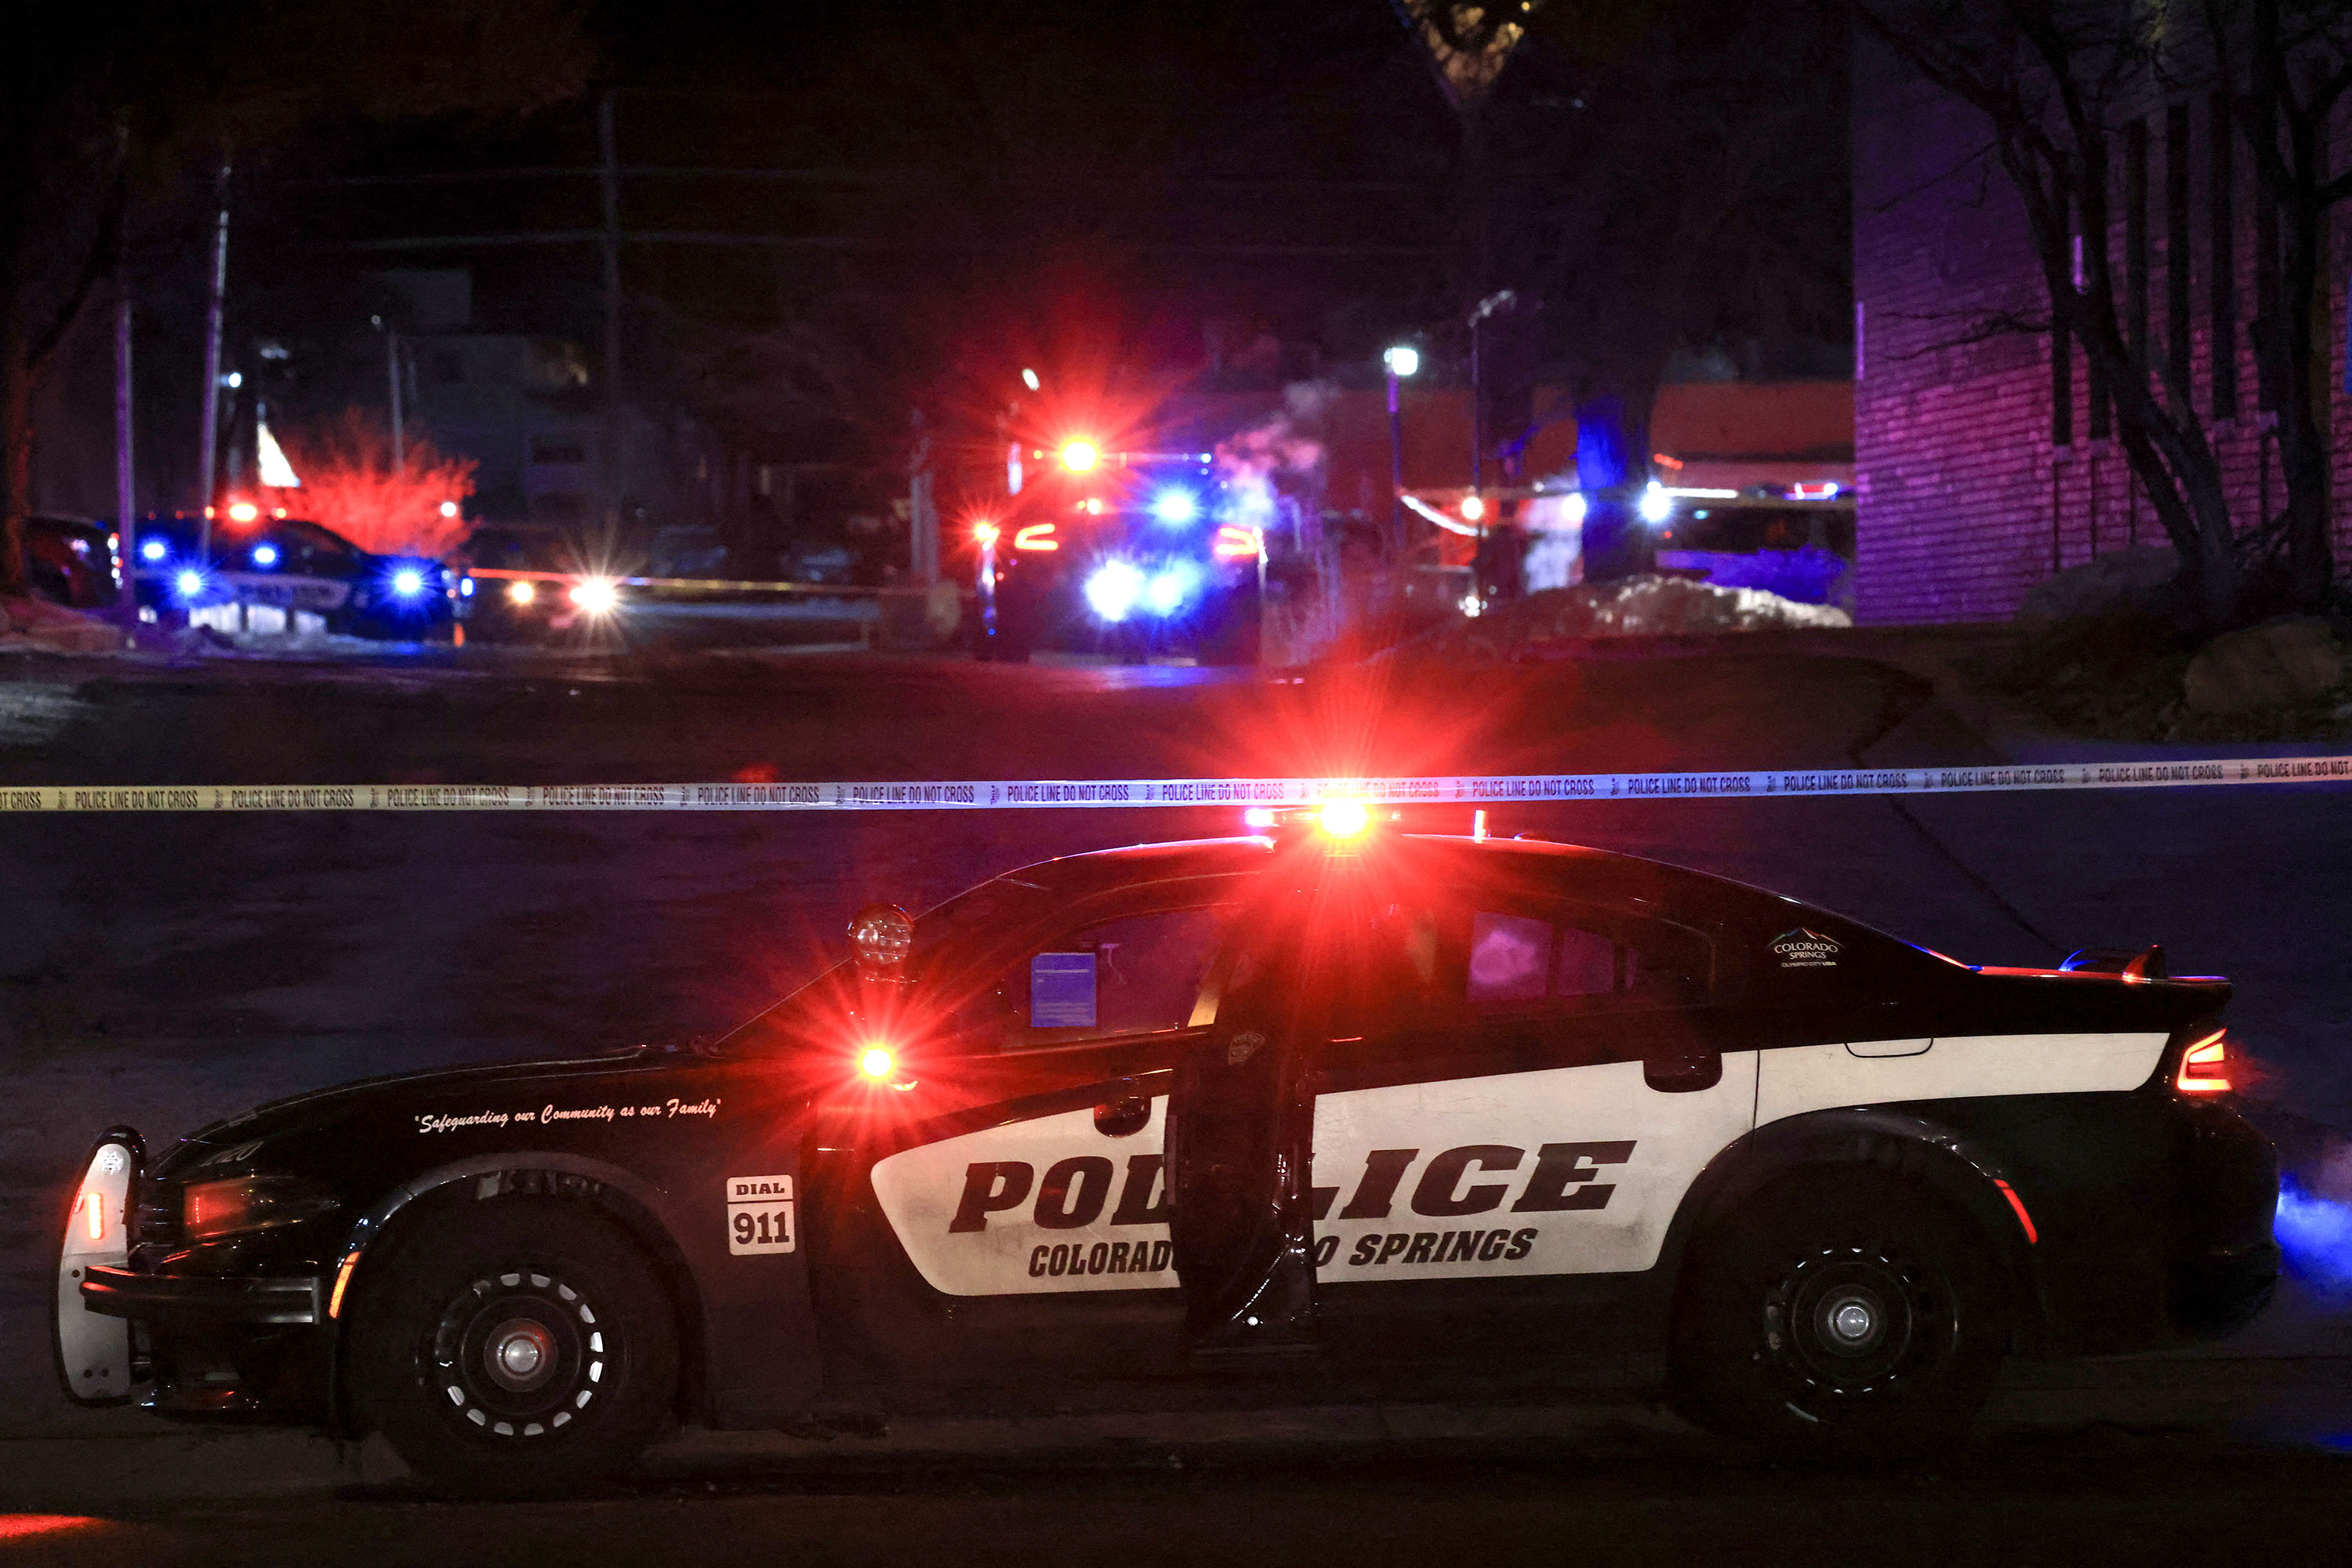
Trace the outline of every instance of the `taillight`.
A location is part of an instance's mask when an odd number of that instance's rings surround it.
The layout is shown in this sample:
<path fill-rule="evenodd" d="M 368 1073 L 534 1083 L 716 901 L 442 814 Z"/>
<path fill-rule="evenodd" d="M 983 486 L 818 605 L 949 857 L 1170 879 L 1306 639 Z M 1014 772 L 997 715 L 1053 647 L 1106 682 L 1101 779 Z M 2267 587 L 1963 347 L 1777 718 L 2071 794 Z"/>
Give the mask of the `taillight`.
<path fill-rule="evenodd" d="M 1025 525 L 1017 530 L 1014 536 L 1013 548 L 1018 551 L 1051 552 L 1059 550 L 1055 523 L 1040 522 Z"/>
<path fill-rule="evenodd" d="M 2225 1031 L 2217 1031 L 2189 1046 L 2185 1053 L 2176 1080 L 2176 1089 L 2182 1093 L 2207 1094 L 2229 1092 L 2232 1086 L 2228 1071 Z"/>
<path fill-rule="evenodd" d="M 1212 546 L 1212 553 L 1218 560 L 1227 562 L 1255 559 L 1260 554 L 1262 547 L 1261 536 L 1256 529 L 1244 525 L 1226 523 L 1219 526 Z"/>

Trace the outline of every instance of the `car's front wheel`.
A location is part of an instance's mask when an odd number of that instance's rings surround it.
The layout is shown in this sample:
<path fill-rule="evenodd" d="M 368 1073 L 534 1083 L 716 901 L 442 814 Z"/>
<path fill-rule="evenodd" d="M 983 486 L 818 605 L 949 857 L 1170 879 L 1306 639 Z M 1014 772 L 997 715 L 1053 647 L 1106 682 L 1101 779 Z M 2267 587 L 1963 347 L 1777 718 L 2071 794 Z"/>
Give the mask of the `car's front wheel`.
<path fill-rule="evenodd" d="M 613 1477 L 631 1466 L 671 1415 L 677 1373 L 677 1331 L 669 1301 L 646 1258 L 617 1226 L 578 1205 L 551 1198 L 520 1197 L 459 1205 L 431 1215 L 382 1263 L 389 1272 L 363 1297 L 353 1370 L 362 1409 L 409 1466 L 438 1489 L 480 1495 L 521 1495 L 568 1489 Z"/>
<path fill-rule="evenodd" d="M 1718 1432 L 1826 1458 L 1878 1459 L 1915 1455 L 1962 1435 L 1982 1407 L 2008 1342 L 2009 1323 L 1998 1266 L 1976 1226 L 1925 1193 L 1871 1174 L 1823 1174 L 1770 1188 L 1698 1239 L 1675 1322 L 1673 1372 L 1676 1406 L 1695 1423 Z"/>

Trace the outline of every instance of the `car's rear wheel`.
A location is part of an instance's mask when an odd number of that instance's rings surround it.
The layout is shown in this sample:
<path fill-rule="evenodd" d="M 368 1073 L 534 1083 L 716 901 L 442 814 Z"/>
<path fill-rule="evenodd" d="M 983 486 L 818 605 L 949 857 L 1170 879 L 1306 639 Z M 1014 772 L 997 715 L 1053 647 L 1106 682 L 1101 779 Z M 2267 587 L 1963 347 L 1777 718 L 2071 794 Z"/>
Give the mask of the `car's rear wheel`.
<path fill-rule="evenodd" d="M 1674 1325 L 1673 1387 L 1677 1408 L 1695 1423 L 1717 1432 L 1825 1458 L 1885 1459 L 1914 1455 L 1958 1438 L 1979 1413 L 2007 1345 L 2009 1324 L 1999 1268 L 1976 1226 L 1925 1193 L 1870 1173 L 1817 1175 L 1769 1189 L 1699 1238 Z"/>
<path fill-rule="evenodd" d="M 362 1299 L 353 1369 L 362 1408 L 406 1462 L 437 1489 L 477 1495 L 524 1495 L 563 1490 L 611 1478 L 630 1467 L 670 1416 L 677 1376 L 677 1331 L 668 1299 L 645 1255 L 614 1225 L 579 1205 L 551 1198 L 519 1197 L 461 1205 L 432 1215 L 379 1265 L 390 1270 Z"/>

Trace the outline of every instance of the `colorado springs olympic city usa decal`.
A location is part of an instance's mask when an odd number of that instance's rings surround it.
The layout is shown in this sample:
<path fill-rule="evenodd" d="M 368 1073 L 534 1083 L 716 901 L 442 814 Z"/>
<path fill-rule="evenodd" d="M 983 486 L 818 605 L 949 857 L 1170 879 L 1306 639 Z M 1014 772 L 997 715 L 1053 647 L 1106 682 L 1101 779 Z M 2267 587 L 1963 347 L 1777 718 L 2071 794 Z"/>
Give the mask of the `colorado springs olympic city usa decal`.
<path fill-rule="evenodd" d="M 1396 805 L 1652 799 L 1916 795 L 2023 791 L 2311 784 L 2352 782 L 2352 755 L 1941 768 L 1360 777 L 665 784 L 0 786 L 0 813 L 237 811 L 845 811 L 1297 805 L 1342 799 Z"/>

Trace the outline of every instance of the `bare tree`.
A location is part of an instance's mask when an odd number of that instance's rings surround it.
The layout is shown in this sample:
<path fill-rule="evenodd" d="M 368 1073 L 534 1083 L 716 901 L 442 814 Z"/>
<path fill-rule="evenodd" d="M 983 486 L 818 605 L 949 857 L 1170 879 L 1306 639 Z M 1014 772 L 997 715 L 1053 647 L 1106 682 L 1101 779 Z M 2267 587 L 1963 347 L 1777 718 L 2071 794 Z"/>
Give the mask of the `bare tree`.
<path fill-rule="evenodd" d="M 2206 0 L 2204 12 L 2213 79 L 2222 84 L 2236 124 L 2252 151 L 2261 213 L 2277 215 L 2275 230 L 2257 229 L 2258 268 L 2271 270 L 2278 286 L 2253 334 L 2262 384 L 2278 419 L 2279 449 L 2287 505 L 2281 520 L 2263 520 L 2263 534 L 2284 535 L 2287 598 L 2300 608 L 2318 608 L 2331 592 L 2334 570 L 2330 520 L 2330 345 L 2326 331 L 2327 224 L 2331 208 L 2352 195 L 2352 172 L 2329 176 L 2330 117 L 2352 85 L 2352 18 L 2336 0 Z"/>
<path fill-rule="evenodd" d="M 2187 599 L 2203 624 L 2218 627 L 2281 600 L 2310 607 L 2326 600 L 2334 573 L 2328 523 L 2327 347 L 2323 326 L 2326 213 L 2352 191 L 2352 176 L 2327 177 L 2328 115 L 2352 85 L 2352 25 L 2336 0 L 2206 0 L 2201 21 L 2172 16 L 2168 26 L 2132 0 L 1862 0 L 1857 11 L 1874 37 L 1924 79 L 1984 116 L 1995 157 L 2020 195 L 2051 305 L 2050 331 L 2083 346 L 2095 383 L 2111 398 L 2116 434 L 2180 559 Z M 2243 532 L 2234 526 L 2220 459 L 2197 413 L 2184 353 L 2155 365 L 2123 318 L 2110 256 L 2112 151 L 2117 132 L 2166 97 L 2189 86 L 2219 87 L 2255 158 L 2260 214 L 2277 213 L 2277 225 L 2256 224 L 2255 263 L 2262 298 L 2253 334 L 2265 405 L 2276 411 L 2287 510 Z M 2283 539 L 2288 565 L 2282 583 L 2261 573 L 2264 552 Z"/>
<path fill-rule="evenodd" d="M 331 115 L 391 118 L 527 110 L 578 92 L 590 59 L 569 0 L 429 0 L 397 7 L 340 0 L 293 7 L 236 0 L 193 7 L 155 0 L 97 0 L 44 14 L 40 41 L 22 37 L 0 54 L 0 593 L 23 591 L 23 521 L 29 505 L 37 389 L 80 312 L 114 268 L 126 234 L 165 235 L 183 220 L 193 236 L 197 171 L 217 168 L 232 147 L 245 163 L 266 157 L 307 121 Z"/>

